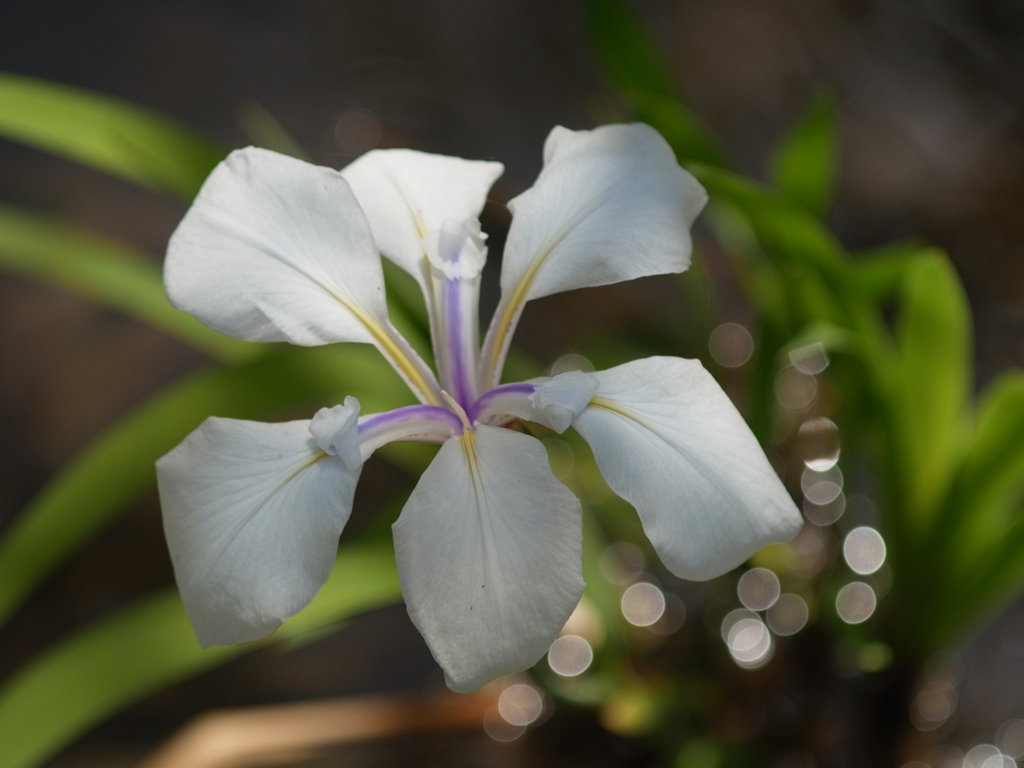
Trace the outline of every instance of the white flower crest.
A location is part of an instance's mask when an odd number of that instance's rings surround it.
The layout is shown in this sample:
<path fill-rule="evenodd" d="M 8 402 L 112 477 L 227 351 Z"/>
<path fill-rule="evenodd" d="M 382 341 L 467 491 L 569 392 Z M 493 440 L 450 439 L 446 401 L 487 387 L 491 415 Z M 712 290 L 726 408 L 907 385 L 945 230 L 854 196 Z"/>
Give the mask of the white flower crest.
<path fill-rule="evenodd" d="M 582 595 L 580 501 L 552 475 L 540 441 L 502 426 L 519 417 L 562 432 L 572 425 L 591 446 L 601 472 L 613 490 L 636 507 L 647 534 L 666 566 L 681 578 L 708 579 L 733 568 L 766 543 L 792 537 L 801 518 L 743 419 L 698 361 L 655 357 L 594 373 L 573 372 L 527 382 L 499 384 L 513 329 L 527 300 L 563 291 L 687 269 L 691 255 L 690 226 L 706 201 L 705 191 L 675 160 L 670 148 L 653 129 L 636 123 L 576 132 L 555 127 L 545 144 L 543 169 L 535 185 L 510 203 L 513 217 L 501 268 L 502 298 L 481 345 L 478 326 L 478 295 L 486 248 L 477 218 L 502 165 L 402 150 L 373 150 L 339 172 L 252 147 L 234 152 L 213 171 L 169 243 L 164 279 L 172 302 L 217 330 L 242 339 L 310 345 L 344 341 L 373 343 L 404 378 L 421 404 L 363 416 L 354 397 L 305 421 L 271 424 L 211 418 L 156 464 L 164 523 L 177 581 L 191 621 L 203 645 L 250 641 L 266 635 L 309 603 L 328 576 L 363 462 L 379 447 L 396 439 L 442 443 L 393 527 L 401 585 L 410 614 L 455 691 L 472 691 L 500 675 L 527 669 L 543 656 Z M 416 277 L 424 292 L 430 316 L 436 374 L 390 324 L 385 299 L 380 253 Z"/>

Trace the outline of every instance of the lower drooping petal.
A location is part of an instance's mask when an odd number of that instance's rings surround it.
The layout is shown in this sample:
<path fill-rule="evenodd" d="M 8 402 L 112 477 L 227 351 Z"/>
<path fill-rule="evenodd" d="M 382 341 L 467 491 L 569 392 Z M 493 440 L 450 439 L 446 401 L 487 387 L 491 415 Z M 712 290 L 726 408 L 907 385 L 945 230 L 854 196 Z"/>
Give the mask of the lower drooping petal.
<path fill-rule="evenodd" d="M 393 530 L 401 584 L 410 615 L 444 671 L 449 688 L 463 693 L 475 690 L 500 675 L 521 671 L 535 664 L 544 654 L 576 606 L 583 591 L 581 507 L 576 497 L 551 474 L 545 449 L 535 438 L 504 429 L 481 426 L 445 442 L 414 490 Z"/>
<path fill-rule="evenodd" d="M 350 515 L 354 491 L 361 467 L 351 471 L 340 458 L 323 452 L 310 434 L 308 421 L 268 424 L 211 417 L 156 464 L 165 532 L 179 589 L 188 615 L 202 646 L 247 642 L 269 635 L 284 621 L 306 606 L 326 580 L 335 558 L 339 536 Z"/>
<path fill-rule="evenodd" d="M 710 579 L 734 568 L 766 544 L 790 539 L 799 529 L 803 519 L 750 430 L 725 393 L 697 361 L 665 357 L 652 357 L 593 374 L 600 382 L 596 395 L 572 424 L 591 447 L 601 473 L 613 491 L 636 507 L 645 531 L 665 565 L 679 577 L 696 580 Z"/>

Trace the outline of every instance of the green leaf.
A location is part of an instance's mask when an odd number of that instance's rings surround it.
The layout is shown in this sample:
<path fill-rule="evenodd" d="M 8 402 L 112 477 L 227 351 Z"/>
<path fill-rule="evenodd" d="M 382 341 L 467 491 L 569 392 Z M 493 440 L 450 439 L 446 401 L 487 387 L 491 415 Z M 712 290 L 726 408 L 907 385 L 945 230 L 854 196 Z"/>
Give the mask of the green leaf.
<path fill-rule="evenodd" d="M 675 88 L 670 71 L 657 46 L 650 38 L 640 21 L 621 0 L 587 0 L 585 8 L 589 32 L 592 44 L 599 61 L 614 84 L 623 91 L 646 91 L 671 98 L 675 96 Z"/>
<path fill-rule="evenodd" d="M 289 133 L 265 107 L 254 100 L 244 100 L 236 110 L 236 120 L 251 142 L 257 146 L 309 162 L 310 158 Z"/>
<path fill-rule="evenodd" d="M 773 182 L 785 196 L 817 215 L 825 213 L 831 204 L 838 175 L 838 131 L 836 109 L 833 97 L 823 92 L 815 100 L 811 107 L 778 149 L 773 160 Z"/>
<path fill-rule="evenodd" d="M 268 644 L 301 636 L 323 626 L 343 621 L 359 613 L 400 600 L 398 576 L 390 547 L 347 546 L 341 550 L 329 579 L 312 603 L 269 639 L 249 644 L 200 649 L 174 589 L 159 593 L 81 631 L 46 652 L 18 672 L 0 692 L 0 768 L 29 768 L 41 764 L 90 728 L 125 707 L 154 692 Z"/>
<path fill-rule="evenodd" d="M 942 649 L 962 634 L 965 628 L 982 621 L 1018 596 L 1024 583 L 1024 508 L 1018 508 L 1010 521 L 1001 527 L 997 540 L 965 562 L 957 563 L 962 567 L 937 587 L 932 581 L 925 585 L 919 596 L 931 597 L 929 613 L 924 617 L 928 624 L 914 623 L 914 627 L 920 635 L 916 639 L 924 645 L 925 654 Z M 947 563 L 943 558 L 931 562 Z"/>
<path fill-rule="evenodd" d="M 744 176 L 721 169 L 699 164 L 690 164 L 690 170 L 707 189 L 712 199 L 730 204 L 747 219 L 761 244 L 771 255 L 785 259 L 784 263 L 797 268 L 807 267 L 832 279 L 848 279 L 845 252 L 834 236 L 815 216 L 761 184 Z M 844 283 L 841 288 L 845 292 L 848 284 Z"/>
<path fill-rule="evenodd" d="M 701 121 L 680 99 L 673 75 L 657 44 L 646 31 L 640 21 L 622 0 L 586 0 L 587 20 L 592 46 L 603 69 L 624 98 L 637 119 L 649 124 L 662 134 L 681 160 L 690 160 L 723 167 L 728 165 L 722 152 Z"/>
<path fill-rule="evenodd" d="M 887 304 L 895 299 L 904 285 L 907 273 L 915 258 L 925 247 L 919 242 L 913 239 L 897 242 L 867 251 L 855 253 L 852 264 L 853 276 L 860 290 L 876 305 Z"/>
<path fill-rule="evenodd" d="M 105 95 L 25 76 L 3 73 L 0 77 L 0 136 L 81 163 L 141 185 L 188 200 L 193 197 L 211 170 L 226 154 L 224 150 L 196 132 L 172 120 L 140 107 Z"/>
<path fill-rule="evenodd" d="M 991 504 L 1008 506 L 1019 500 L 1020 489 L 1024 484 L 1024 383 L 1024 370 L 1011 370 L 1002 375 L 986 389 L 978 405 L 977 431 L 964 461 L 963 470 L 965 495 L 973 506 L 985 507 Z"/>
<path fill-rule="evenodd" d="M 967 300 L 958 276 L 946 256 L 938 251 L 930 251 L 916 258 L 908 273 L 904 288 L 904 298 L 895 333 L 901 364 L 899 414 L 903 440 L 903 466 L 909 516 L 919 516 L 929 514 L 946 491 L 963 437 L 972 375 L 971 326 Z"/>
<path fill-rule="evenodd" d="M 0 623 L 29 591 L 75 547 L 155 483 L 154 461 L 172 448 L 207 417 L 260 418 L 291 408 L 312 409 L 340 402 L 346 394 L 356 395 L 366 411 L 372 412 L 408 402 L 410 396 L 403 383 L 375 349 L 364 344 L 308 348 L 286 348 L 251 363 L 193 374 L 155 395 L 90 444 L 44 488 L 15 521 L 0 545 Z"/>
<path fill-rule="evenodd" d="M 222 360 L 239 361 L 252 358 L 264 352 L 267 347 L 237 340 L 209 329 L 188 314 L 172 307 L 166 298 L 160 269 L 143 255 L 118 244 L 81 231 L 48 217 L 0 205 L 0 269 L 67 289 L 154 326 L 173 336 Z"/>

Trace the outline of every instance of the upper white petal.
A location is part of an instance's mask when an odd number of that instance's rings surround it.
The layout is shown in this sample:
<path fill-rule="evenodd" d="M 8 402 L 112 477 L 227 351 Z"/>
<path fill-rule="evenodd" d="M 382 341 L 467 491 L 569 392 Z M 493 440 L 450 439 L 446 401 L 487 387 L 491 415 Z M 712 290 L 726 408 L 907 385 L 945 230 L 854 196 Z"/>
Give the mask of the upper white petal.
<path fill-rule="evenodd" d="M 612 489 L 638 509 L 645 531 L 666 566 L 678 576 L 696 580 L 712 578 L 734 568 L 766 544 L 791 538 L 801 527 L 802 518 L 750 430 L 725 393 L 697 361 L 665 357 L 652 357 L 593 374 L 601 381 L 593 402 L 572 424 L 591 446 L 600 471 Z"/>
<path fill-rule="evenodd" d="M 336 170 L 310 164 L 266 150 L 251 147 L 233 152 L 212 172 L 169 242 L 164 277 L 171 302 L 222 333 L 253 341 L 287 341 L 309 346 L 340 341 L 375 342 L 359 312 L 378 325 L 388 325 L 380 258 L 368 224 L 348 184 Z"/>
<path fill-rule="evenodd" d="M 552 476 L 544 446 L 534 438 L 504 429 L 483 426 L 447 441 L 421 478 L 393 529 L 401 585 L 411 618 L 427 642 L 453 690 L 469 693 L 499 676 L 527 669 L 542 657 L 577 604 L 584 588 L 582 577 L 581 507 L 574 495 Z"/>
<path fill-rule="evenodd" d="M 367 215 L 380 252 L 412 274 L 424 285 L 422 238 L 442 228 L 446 220 L 464 221 L 478 218 L 484 206 L 489 189 L 503 171 L 502 163 L 477 161 L 404 149 L 371 150 L 341 170 Z"/>
<path fill-rule="evenodd" d="M 350 515 L 358 471 L 349 470 L 340 458 L 326 455 L 310 435 L 308 420 L 274 424 L 210 418 L 156 464 L 165 532 L 178 585 L 188 616 L 202 645 L 248 642 L 267 635 L 310 602 L 327 578 L 335 558 L 339 536 Z"/>
<path fill-rule="evenodd" d="M 514 215 L 503 259 L 501 285 L 506 296 L 525 286 L 524 301 L 567 290 L 607 284 L 648 275 L 683 271 L 689 266 L 692 248 L 689 228 L 707 200 L 706 192 L 688 172 L 680 168 L 670 147 L 654 129 L 644 124 L 606 125 L 590 131 L 572 131 L 558 126 L 551 131 L 544 148 L 544 167 L 534 186 L 508 203 Z"/>

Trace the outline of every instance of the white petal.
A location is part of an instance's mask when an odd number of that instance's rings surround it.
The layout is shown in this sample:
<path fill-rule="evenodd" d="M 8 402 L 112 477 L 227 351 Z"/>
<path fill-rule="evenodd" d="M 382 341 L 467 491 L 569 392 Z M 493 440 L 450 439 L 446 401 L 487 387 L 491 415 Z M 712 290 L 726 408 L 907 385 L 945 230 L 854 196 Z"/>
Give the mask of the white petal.
<path fill-rule="evenodd" d="M 642 124 L 604 126 L 590 131 L 572 131 L 556 126 L 546 141 L 543 169 L 534 186 L 508 204 L 514 215 L 503 259 L 501 283 L 503 295 L 487 338 L 484 360 L 484 384 L 497 382 L 512 330 L 525 301 L 572 289 L 608 284 L 654 274 L 680 272 L 689 267 L 692 248 L 689 228 L 708 198 L 698 182 L 679 166 L 670 147 L 653 128 Z"/>
<path fill-rule="evenodd" d="M 478 218 L 484 206 L 489 189 L 503 171 L 502 163 L 475 161 L 405 149 L 387 149 L 368 152 L 343 169 L 342 174 L 350 184 L 369 221 L 380 252 L 415 276 L 425 288 L 422 238 L 442 228 L 446 220 L 464 221 Z"/>
<path fill-rule="evenodd" d="M 222 333 L 253 341 L 285 341 L 306 346 L 343 341 L 377 342 L 366 323 L 389 326 L 380 260 L 368 223 L 349 187 L 338 171 L 313 165 L 266 150 L 251 147 L 233 152 L 213 171 L 169 242 L 164 278 L 171 302 Z"/>
<path fill-rule="evenodd" d="M 419 482 L 393 529 L 401 584 L 410 615 L 444 670 L 449 687 L 460 692 L 472 692 L 498 676 L 527 669 L 542 657 L 576 606 L 584 588 L 581 572 L 581 507 L 577 498 L 552 476 L 544 447 L 534 438 L 508 430 L 483 426 L 446 442 Z"/>
<path fill-rule="evenodd" d="M 309 603 L 329 575 L 337 550 L 338 538 L 350 514 L 359 470 L 349 470 L 340 458 L 326 455 L 310 435 L 308 420 L 274 424 L 210 418 L 156 464 L 165 532 L 179 589 L 190 620 L 202 645 L 248 642 L 266 636 Z"/>
<path fill-rule="evenodd" d="M 666 566 L 679 577 L 698 580 L 715 577 L 738 565 L 768 543 L 790 539 L 800 528 L 802 518 L 742 417 L 719 386 L 697 361 L 655 356 L 594 374 L 601 382 L 594 399 L 573 424 L 593 450 L 600 471 L 612 489 L 637 508 L 646 533 Z"/>

